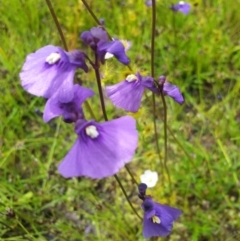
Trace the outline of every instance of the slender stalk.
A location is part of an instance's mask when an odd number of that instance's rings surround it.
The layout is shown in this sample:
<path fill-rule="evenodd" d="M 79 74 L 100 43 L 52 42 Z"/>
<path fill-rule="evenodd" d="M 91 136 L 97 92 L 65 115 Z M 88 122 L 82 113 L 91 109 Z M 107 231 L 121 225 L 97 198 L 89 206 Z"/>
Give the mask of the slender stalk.
<path fill-rule="evenodd" d="M 89 101 L 85 101 L 84 104 L 86 108 L 90 114 L 91 118 L 94 118 L 92 119 L 96 120 L 96 118 L 93 112 L 89 103 L 87 102 Z"/>
<path fill-rule="evenodd" d="M 128 164 L 126 164 L 125 167 L 127 171 L 131 177 L 134 183 L 138 186 L 139 183 L 137 182 L 132 173 L 130 169 L 129 168 Z"/>
<path fill-rule="evenodd" d="M 164 112 L 164 166 L 167 173 L 168 178 L 170 186 L 171 189 L 171 180 L 169 172 L 167 165 L 168 150 L 167 149 L 167 108 L 165 99 L 163 94 L 163 90 L 161 88 L 161 96 L 163 104 Z M 153 79 L 155 74 L 154 71 L 154 58 L 155 46 L 155 42 L 156 22 L 156 0 L 152 0 L 152 29 L 151 48 L 151 72 Z M 158 146 L 158 136 L 156 130 L 156 123 L 155 114 L 156 110 L 155 105 L 155 97 L 153 93 L 152 97 L 153 103 L 154 124 L 155 134 L 156 145 Z"/>
<path fill-rule="evenodd" d="M 157 153 L 161 166 L 162 171 L 164 169 L 164 165 L 162 159 L 160 155 L 160 149 L 158 139 L 159 139 L 158 136 L 157 130 L 156 117 L 155 119 L 156 113 L 156 108 L 155 95 L 156 94 L 152 93 L 152 97 L 153 111 L 154 128 L 155 144 L 156 144 L 157 152 Z M 160 175 L 162 176 L 162 182 L 164 182 L 164 175 Z"/>
<path fill-rule="evenodd" d="M 165 98 L 163 94 L 163 91 L 161 91 L 161 96 L 163 104 L 164 112 L 164 153 L 165 151 L 164 156 L 164 162 L 165 170 L 166 170 L 169 182 L 170 188 L 171 190 L 171 180 L 169 171 L 167 165 L 168 156 L 167 141 L 167 108 Z"/>
<path fill-rule="evenodd" d="M 85 0 L 82 0 L 82 1 L 84 5 L 87 9 L 90 14 L 98 25 L 101 25 L 103 29 L 104 28 L 106 30 L 104 26 L 102 26 L 100 22 L 94 13 L 91 9 L 90 7 Z M 111 41 L 112 39 L 108 32 L 106 31 L 108 35 L 108 37 Z"/>
<path fill-rule="evenodd" d="M 82 0 L 82 1 L 84 5 L 87 9 L 90 14 L 98 25 L 101 25 L 100 21 L 98 19 L 94 13 L 91 9 L 90 7 L 85 0 Z"/>
<path fill-rule="evenodd" d="M 156 24 L 156 0 L 152 0 L 152 24 L 151 41 L 151 74 L 154 79 L 155 74 L 154 69 L 155 65 L 154 67 L 155 58 L 154 60 L 155 54 L 154 55 L 155 49 L 155 40 Z"/>
<path fill-rule="evenodd" d="M 108 119 L 105 106 L 102 90 L 101 83 L 99 68 L 99 64 L 98 57 L 97 53 L 95 53 L 95 66 L 94 71 L 95 69 L 95 75 L 97 82 L 98 88 L 100 99 L 101 106 L 103 114 L 105 121 L 109 120 Z M 124 195 L 132 209 L 135 214 L 142 220 L 142 219 L 132 204 L 119 178 L 117 174 L 114 175 L 114 176 L 118 183 Z M 127 167 L 127 169 L 130 173 L 130 171 Z M 131 176 L 132 178 L 132 173 Z"/>
<path fill-rule="evenodd" d="M 108 119 L 106 111 L 104 99 L 102 90 L 101 81 L 99 69 L 99 66 L 97 53 L 95 53 L 95 66 L 94 71 L 95 69 L 95 75 L 97 82 L 99 95 L 100 97 L 101 106 L 103 114 L 105 121 L 109 120 Z"/>
<path fill-rule="evenodd" d="M 176 41 L 178 41 L 177 36 L 176 21 L 175 17 L 176 13 L 174 10 L 172 13 L 172 22 L 174 37 L 174 58 L 173 56 L 174 60 L 173 62 L 175 67 L 175 65 L 177 65 L 178 50 L 177 45 L 178 42 Z M 173 68 L 172 70 L 173 74 L 175 72 L 175 68 Z"/>
<path fill-rule="evenodd" d="M 136 210 L 133 206 L 127 195 L 127 194 L 123 186 L 122 185 L 122 184 L 118 176 L 117 175 L 116 173 L 114 176 L 119 185 L 127 200 L 129 204 L 134 212 L 139 218 L 141 221 L 142 219 L 139 214 L 138 214 Z"/>
<path fill-rule="evenodd" d="M 103 113 L 105 120 L 107 120 L 107 116 L 105 108 L 104 100 L 102 94 L 102 90 L 100 93 L 101 87 L 101 82 L 99 81 L 97 81 L 99 93 L 100 95 L 101 106 L 102 106 Z M 85 7 L 86 7 L 90 14 L 96 22 L 96 23 L 100 25 L 101 24 L 98 19 L 85 0 L 82 0 L 83 3 Z M 125 167 L 127 171 L 130 175 L 133 181 L 138 185 L 138 184 L 135 179 L 129 168 L 128 168 L 126 164 Z M 91 60 L 88 57 L 88 59 L 90 63 L 94 68 L 95 70 L 96 66 L 98 69 L 98 63 L 93 64 Z M 99 79 L 100 81 L 100 76 L 99 71 L 95 72 L 96 79 Z M 110 40 L 112 40 L 111 36 L 109 34 L 105 28 L 104 28 L 107 33 Z M 127 65 L 128 68 L 131 72 L 132 70 L 132 69 L 130 65 Z M 97 59 L 96 57 L 95 55 L 95 59 Z"/>
<path fill-rule="evenodd" d="M 65 50 L 68 51 L 68 49 L 63 33 L 59 22 L 56 15 L 50 0 L 45 0 L 47 4 L 49 9 L 54 21 L 60 36 L 62 42 Z"/>
<path fill-rule="evenodd" d="M 151 43 L 151 74 L 154 79 L 155 76 L 155 55 L 155 41 L 156 23 L 156 1 L 154 0 L 152 0 L 152 24 Z M 156 94 L 152 93 L 152 97 L 153 113 L 154 131 L 155 138 L 154 138 L 155 140 L 157 151 L 161 165 L 162 170 L 163 168 L 162 158 L 160 156 L 160 149 L 158 141 L 158 137 L 156 120 L 155 115 L 156 117 L 156 106 L 155 95 Z M 164 177 L 163 174 L 162 177 Z"/>

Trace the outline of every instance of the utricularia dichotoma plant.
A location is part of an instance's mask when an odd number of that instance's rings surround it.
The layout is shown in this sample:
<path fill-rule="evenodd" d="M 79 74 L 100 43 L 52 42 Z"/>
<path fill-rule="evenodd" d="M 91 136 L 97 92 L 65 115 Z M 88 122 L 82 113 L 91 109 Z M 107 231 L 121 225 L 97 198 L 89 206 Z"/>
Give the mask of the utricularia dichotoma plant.
<path fill-rule="evenodd" d="M 134 118 L 126 115 L 109 121 L 106 113 L 101 85 L 100 68 L 108 58 L 115 57 L 122 65 L 129 65 L 130 61 L 125 52 L 129 47 L 129 42 L 116 39 L 110 38 L 108 34 L 103 26 L 97 26 L 81 33 L 80 38 L 94 52 L 92 56 L 87 56 L 82 50 L 74 50 L 69 52 L 57 46 L 47 45 L 28 55 L 20 73 L 20 78 L 22 86 L 26 91 L 33 95 L 47 99 L 43 114 L 43 121 L 46 122 L 61 115 L 63 120 L 67 124 L 73 124 L 76 140 L 72 147 L 60 163 L 58 167 L 59 173 L 66 178 L 70 178 L 83 176 L 94 179 L 99 179 L 113 176 L 117 177 L 117 172 L 133 159 L 138 143 L 138 132 L 136 126 L 136 122 Z M 145 90 L 150 91 L 157 95 L 166 95 L 170 97 L 179 104 L 183 104 L 184 99 L 178 87 L 165 80 L 165 76 L 160 76 L 157 80 L 152 76 L 144 76 L 138 71 L 130 74 L 120 82 L 110 86 L 106 86 L 106 94 L 115 106 L 129 112 L 137 112 L 141 104 L 141 100 Z M 139 184 L 139 198 L 143 201 L 142 208 L 144 213 L 143 218 L 143 234 L 145 238 L 149 238 L 153 236 L 166 236 L 171 232 L 173 223 L 181 213 L 180 210 L 154 202 L 151 197 L 146 195 L 146 184 Z M 75 72 L 78 68 L 85 72 L 89 71 L 89 64 L 94 69 L 96 77 L 103 114 L 105 121 L 99 122 L 93 119 L 89 120 L 86 119 L 81 105 L 95 94 L 92 90 L 75 83 L 74 78 Z M 90 57 L 94 56 L 94 60 Z"/>

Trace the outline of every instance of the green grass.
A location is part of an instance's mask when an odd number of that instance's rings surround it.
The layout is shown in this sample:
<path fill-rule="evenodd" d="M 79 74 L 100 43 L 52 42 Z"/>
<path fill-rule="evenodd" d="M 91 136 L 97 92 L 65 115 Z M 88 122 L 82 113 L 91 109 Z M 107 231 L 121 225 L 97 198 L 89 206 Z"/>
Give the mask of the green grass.
<path fill-rule="evenodd" d="M 190 1 L 193 7 L 189 15 L 175 14 L 168 10 L 169 0 L 158 0 L 157 8 L 156 69 L 156 76 L 165 74 L 170 81 L 180 86 L 185 96 L 185 103 L 182 107 L 166 97 L 168 109 L 168 125 L 177 140 L 168 132 L 169 167 L 172 183 L 171 189 L 165 172 L 162 168 L 155 147 L 151 113 L 151 103 L 144 97 L 141 110 L 136 114 L 139 132 L 139 147 L 130 168 L 137 179 L 147 169 L 156 170 L 159 175 L 159 183 L 148 192 L 159 202 L 175 206 L 183 210 L 183 214 L 175 224 L 171 235 L 163 240 L 219 241 L 240 239 L 240 217 L 239 188 L 240 164 L 239 160 L 240 134 L 240 76 L 240 19 L 239 0 Z M 65 125 L 60 118 L 45 125 L 36 110 L 43 111 L 45 100 L 30 95 L 23 90 L 18 76 L 26 55 L 47 44 L 62 45 L 57 31 L 46 4 L 44 0 L 13 1 L 1 1 L 0 8 L 0 91 L 1 95 L 0 108 L 0 240 L 8 241 L 37 240 L 60 240 L 127 241 L 144 240 L 142 236 L 142 225 L 130 208 L 115 180 L 111 177 L 100 181 L 83 178 L 64 180 L 57 171 L 57 165 L 66 154 L 76 137 L 72 125 Z M 150 73 L 151 8 L 147 8 L 142 0 L 127 0 L 123 6 L 120 1 L 88 1 L 97 16 L 105 19 L 106 27 L 110 34 L 133 41 L 133 46 L 128 52 L 133 66 Z M 79 0 L 54 0 L 53 5 L 62 27 L 69 49 L 80 48 L 88 51 L 79 39 L 79 33 L 96 25 Z M 129 70 L 112 59 L 101 69 L 105 83 L 115 83 L 122 80 Z M 141 214 L 140 202 L 137 198 L 137 192 L 126 171 L 122 169 L 119 175 L 135 207 Z M 157 97 L 158 127 L 161 159 L 164 155 L 163 124 L 161 119 L 163 111 L 161 99 Z M 81 72 L 77 74 L 85 86 L 92 87 L 97 91 L 93 72 L 87 75 Z M 98 96 L 89 101 L 98 121 L 102 117 Z M 125 114 L 122 110 L 116 110 L 107 99 L 108 114 L 111 118 Z M 14 211 L 15 215 L 11 215 L 10 211 Z"/>

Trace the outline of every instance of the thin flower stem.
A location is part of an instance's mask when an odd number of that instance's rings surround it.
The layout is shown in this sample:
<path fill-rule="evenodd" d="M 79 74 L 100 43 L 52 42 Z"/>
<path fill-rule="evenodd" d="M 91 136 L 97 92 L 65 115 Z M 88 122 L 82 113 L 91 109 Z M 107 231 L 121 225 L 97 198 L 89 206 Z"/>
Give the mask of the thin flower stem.
<path fill-rule="evenodd" d="M 106 111 L 104 99 L 103 94 L 101 83 L 101 81 L 99 69 L 99 65 L 97 53 L 95 53 L 95 65 L 94 72 L 95 70 L 95 75 L 97 82 L 98 90 L 100 98 L 101 106 L 103 114 L 105 121 L 109 120 L 108 119 Z"/>
<path fill-rule="evenodd" d="M 62 42 L 65 50 L 68 51 L 68 49 L 63 33 L 59 22 L 56 15 L 50 0 L 45 0 L 47 4 L 49 9 L 54 21 L 60 36 Z"/>
<path fill-rule="evenodd" d="M 101 25 L 101 24 L 98 19 L 85 0 L 82 0 L 83 3 L 85 7 L 86 7 L 90 14 L 96 22 L 97 24 Z M 104 117 L 106 121 L 107 117 L 104 101 L 102 94 L 102 90 L 101 93 L 99 92 L 100 97 L 101 105 L 103 107 L 104 105 L 104 107 L 103 109 L 102 107 Z M 95 69 L 95 73 L 96 79 L 98 79 L 100 80 L 100 75 L 98 70 L 98 74 L 96 71 L 96 66 L 98 66 L 98 63 L 93 64 L 91 60 L 88 57 L 88 59 L 90 63 L 94 68 Z M 138 185 L 138 184 L 135 179 L 129 168 L 125 165 L 126 170 L 127 170 L 134 182 Z M 100 92 L 101 88 L 101 81 L 98 81 L 97 80 L 98 87 L 98 89 Z M 110 40 L 112 40 L 112 38 L 110 34 L 109 34 L 105 28 L 104 28 L 107 33 Z M 131 72 L 132 70 L 132 69 L 130 65 L 127 65 L 128 68 Z"/>
<path fill-rule="evenodd" d="M 96 52 L 95 55 L 95 65 L 94 71 L 95 69 L 95 75 L 97 82 L 98 88 L 100 99 L 101 106 L 103 114 L 105 121 L 109 120 L 108 119 L 105 106 L 103 95 L 101 84 L 100 74 L 99 69 L 99 65 L 98 56 Z M 117 174 L 114 175 L 114 176 L 118 183 L 124 195 L 132 209 L 135 214 L 142 220 L 142 219 L 139 215 L 136 210 L 133 206 L 119 178 Z M 127 169 L 127 170 L 131 171 L 128 169 Z M 132 175 L 131 176 L 132 178 Z"/>
<path fill-rule="evenodd" d="M 155 64 L 154 65 L 155 60 L 155 54 L 154 56 L 155 48 L 155 41 L 156 23 L 156 1 L 154 0 L 152 0 L 152 24 L 151 43 L 151 74 L 154 79 L 155 75 L 155 68 L 154 70 Z M 163 165 L 162 159 L 160 155 L 160 149 L 158 141 L 158 137 L 156 119 L 156 106 L 155 95 L 156 94 L 152 93 L 152 97 L 153 113 L 154 131 L 155 136 L 155 140 L 157 151 L 161 165 L 162 170 L 164 166 Z M 162 177 L 164 177 L 163 174 Z"/>
<path fill-rule="evenodd" d="M 84 104 L 86 108 L 90 114 L 91 118 L 94 118 L 92 119 L 96 120 L 96 118 L 93 111 L 92 110 L 90 105 L 87 100 L 86 102 L 85 100 Z"/>
<path fill-rule="evenodd" d="M 127 171 L 131 177 L 134 183 L 138 186 L 139 184 L 134 177 L 130 169 L 129 168 L 128 164 L 126 164 L 125 167 Z"/>
<path fill-rule="evenodd" d="M 163 104 L 164 112 L 164 166 L 167 173 L 168 178 L 170 187 L 171 190 L 171 180 L 169 172 L 167 165 L 168 152 L 167 147 L 167 108 L 165 99 L 163 94 L 163 90 L 161 90 L 161 96 Z M 151 72 L 153 79 L 155 74 L 154 71 L 154 58 L 155 46 L 155 42 L 156 22 L 156 0 L 152 0 L 152 28 L 151 47 Z M 156 120 L 155 116 L 156 114 L 155 101 L 155 97 L 153 93 L 153 104 L 154 108 L 153 109 L 154 119 L 155 139 L 157 147 L 158 145 L 158 138 L 156 126 Z"/>
<path fill-rule="evenodd" d="M 85 0 L 82 0 L 82 1 L 84 5 L 87 9 L 90 14 L 98 25 L 101 25 L 100 21 L 98 19 L 94 13 L 91 9 L 90 7 Z"/>
<path fill-rule="evenodd" d="M 174 62 L 173 60 L 174 65 L 177 65 L 178 47 L 177 49 L 177 32 L 176 25 L 176 21 L 175 16 L 176 14 L 173 10 L 172 17 L 173 15 L 172 20 L 173 29 L 174 37 L 174 51 L 175 49 L 174 53 L 175 51 L 174 56 Z M 175 72 L 175 68 L 172 68 L 172 72 L 174 73 Z"/>
<path fill-rule="evenodd" d="M 154 67 L 155 58 L 154 60 L 155 54 L 154 56 L 155 46 L 155 40 L 156 24 L 156 1 L 154 0 L 152 0 L 152 24 L 151 41 L 151 74 L 154 79 L 155 72 L 154 71 L 154 70 L 155 65 Z"/>
<path fill-rule="evenodd" d="M 163 161 L 160 155 L 160 149 L 158 139 L 159 139 L 158 136 L 157 129 L 156 120 L 155 115 L 156 117 L 156 108 L 155 95 L 156 94 L 152 93 L 153 110 L 154 128 L 155 140 L 157 150 L 157 154 L 161 165 L 161 168 L 163 171 L 164 167 Z M 164 182 L 164 175 L 160 175 L 162 176 L 162 182 Z"/>
<path fill-rule="evenodd" d="M 104 26 L 103 27 L 98 19 L 94 13 L 91 9 L 90 7 L 85 0 L 82 0 L 82 1 L 84 5 L 87 9 L 90 14 L 98 25 L 102 26 L 103 29 L 104 28 L 106 30 Z M 112 41 L 112 39 L 108 32 L 106 31 L 108 35 L 109 39 L 111 39 Z"/>
<path fill-rule="evenodd" d="M 166 170 L 169 182 L 170 188 L 171 190 L 171 180 L 169 171 L 167 165 L 168 156 L 167 141 L 167 108 L 165 98 L 163 94 L 163 91 L 161 91 L 161 96 L 163 104 L 164 112 L 164 151 L 165 153 L 164 158 L 164 162 L 165 170 Z"/>
<path fill-rule="evenodd" d="M 118 176 L 117 175 L 116 173 L 114 176 L 119 185 L 127 200 L 129 204 L 134 212 L 138 217 L 141 221 L 142 219 L 139 214 L 138 214 L 136 210 L 133 206 L 127 195 L 127 194 L 123 186 L 122 185 L 122 184 Z"/>

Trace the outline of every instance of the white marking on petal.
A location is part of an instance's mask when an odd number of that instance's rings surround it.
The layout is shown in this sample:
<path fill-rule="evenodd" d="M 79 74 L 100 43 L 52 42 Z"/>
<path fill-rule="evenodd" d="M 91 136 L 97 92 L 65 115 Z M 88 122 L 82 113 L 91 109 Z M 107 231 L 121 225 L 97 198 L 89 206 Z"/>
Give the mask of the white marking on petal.
<path fill-rule="evenodd" d="M 183 1 L 179 1 L 179 5 L 184 5 L 186 3 Z"/>
<path fill-rule="evenodd" d="M 154 215 L 153 217 L 152 215 L 152 219 L 153 223 L 155 223 L 160 224 L 161 222 L 160 218 Z"/>
<path fill-rule="evenodd" d="M 88 126 L 85 128 L 86 134 L 92 138 L 94 138 L 98 137 L 99 133 L 97 130 L 97 128 L 93 125 L 89 125 L 91 126 Z"/>
<path fill-rule="evenodd" d="M 49 64 L 55 64 L 61 57 L 62 56 L 58 53 L 52 53 L 46 58 L 46 62 Z"/>
<path fill-rule="evenodd" d="M 132 75 L 128 75 L 126 78 L 126 81 L 131 82 L 137 80 L 138 80 L 137 76 L 133 74 L 131 74 Z"/>
<path fill-rule="evenodd" d="M 107 59 L 112 58 L 114 55 L 108 52 L 106 53 L 104 58 Z"/>

